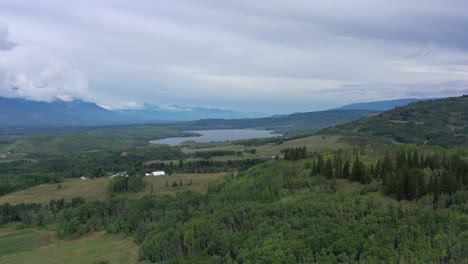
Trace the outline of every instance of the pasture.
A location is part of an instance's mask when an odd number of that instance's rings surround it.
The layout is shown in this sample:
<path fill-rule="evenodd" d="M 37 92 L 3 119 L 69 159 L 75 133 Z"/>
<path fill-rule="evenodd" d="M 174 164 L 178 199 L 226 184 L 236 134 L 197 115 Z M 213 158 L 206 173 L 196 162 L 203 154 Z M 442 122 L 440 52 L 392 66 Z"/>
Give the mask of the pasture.
<path fill-rule="evenodd" d="M 98 263 L 101 261 L 108 261 L 108 263 L 119 264 L 136 263 L 138 255 L 138 246 L 128 239 L 124 239 L 108 236 L 102 232 L 93 234 L 89 236 L 74 240 L 57 240 L 53 232 L 28 229 L 20 230 L 0 229 L 0 263 L 5 264 L 15 264 L 26 263 L 45 264 L 66 263 L 70 264 L 93 263 Z"/>
<path fill-rule="evenodd" d="M 98 178 L 96 179 L 81 180 L 79 179 L 70 179 L 66 180 L 62 183 L 54 184 L 43 184 L 2 196 L 0 196 L 0 204 L 11 203 L 9 204 L 30 203 L 40 203 L 44 204 L 53 199 L 59 199 L 64 198 L 66 202 L 76 197 L 81 197 L 88 201 L 93 201 L 107 199 L 108 197 L 106 189 L 111 179 L 107 178 Z M 147 194 L 159 195 L 174 194 L 180 191 L 191 190 L 197 192 L 203 192 L 207 191 L 210 182 L 228 173 L 212 173 L 210 174 L 177 174 L 154 177 L 145 177 L 144 179 L 146 186 L 143 192 L 121 194 L 124 196 L 132 199 L 141 197 Z M 174 182 L 178 184 L 177 188 L 172 186 Z M 182 182 L 181 186 L 178 185 Z"/>

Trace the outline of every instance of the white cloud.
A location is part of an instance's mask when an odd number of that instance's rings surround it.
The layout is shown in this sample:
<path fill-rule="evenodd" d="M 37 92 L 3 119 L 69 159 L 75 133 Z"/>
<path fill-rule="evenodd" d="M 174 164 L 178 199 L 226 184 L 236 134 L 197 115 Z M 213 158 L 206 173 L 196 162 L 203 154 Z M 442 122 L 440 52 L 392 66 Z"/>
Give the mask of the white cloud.
<path fill-rule="evenodd" d="M 18 45 L 14 47 L 10 44 L 10 49 L 2 51 L 0 57 L 0 96 L 12 98 L 18 97 L 30 100 L 41 101 L 52 101 L 57 99 L 66 101 L 70 101 L 74 99 L 79 99 L 90 100 L 87 81 L 84 73 L 74 68 L 66 62 L 56 58 L 47 51 L 38 47 L 34 47 Z M 8 39 L 4 38 L 3 43 L 10 43 Z M 0 37 L 0 46 L 2 41 Z"/>
<path fill-rule="evenodd" d="M 143 109 L 144 107 L 144 105 L 143 104 L 138 102 L 131 101 L 129 102 L 115 102 L 110 105 L 108 105 L 104 108 L 111 109 Z"/>

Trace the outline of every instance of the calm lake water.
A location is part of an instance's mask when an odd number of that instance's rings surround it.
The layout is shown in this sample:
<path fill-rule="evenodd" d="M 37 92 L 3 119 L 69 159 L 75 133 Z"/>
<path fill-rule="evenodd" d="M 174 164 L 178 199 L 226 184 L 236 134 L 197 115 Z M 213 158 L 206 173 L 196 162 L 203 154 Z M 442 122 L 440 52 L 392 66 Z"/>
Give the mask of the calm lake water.
<path fill-rule="evenodd" d="M 261 138 L 275 137 L 282 136 L 282 134 L 276 134 L 269 130 L 240 129 L 223 129 L 219 130 L 208 130 L 186 131 L 188 132 L 197 133 L 203 135 L 196 137 L 181 137 L 169 138 L 158 140 L 153 140 L 149 142 L 153 144 L 158 144 L 177 145 L 181 143 L 189 141 L 202 142 L 216 142 L 240 140 L 244 139 Z"/>

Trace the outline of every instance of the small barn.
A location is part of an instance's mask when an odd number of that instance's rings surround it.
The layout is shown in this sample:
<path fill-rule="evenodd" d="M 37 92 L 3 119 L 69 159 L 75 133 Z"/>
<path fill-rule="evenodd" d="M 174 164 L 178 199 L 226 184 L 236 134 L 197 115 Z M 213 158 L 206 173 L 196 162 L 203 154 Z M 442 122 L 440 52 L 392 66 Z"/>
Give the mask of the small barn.
<path fill-rule="evenodd" d="M 166 175 L 164 171 L 154 171 L 149 175 L 152 176 L 162 176 Z"/>

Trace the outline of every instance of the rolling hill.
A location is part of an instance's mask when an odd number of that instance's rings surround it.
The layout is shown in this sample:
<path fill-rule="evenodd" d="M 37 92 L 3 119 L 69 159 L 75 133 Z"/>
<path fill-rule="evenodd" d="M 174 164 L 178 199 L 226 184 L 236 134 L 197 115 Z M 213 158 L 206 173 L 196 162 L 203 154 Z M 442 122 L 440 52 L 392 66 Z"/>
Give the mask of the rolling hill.
<path fill-rule="evenodd" d="M 269 129 L 286 135 L 290 135 L 302 133 L 308 133 L 320 130 L 320 129 L 338 124 L 347 122 L 361 118 L 371 116 L 379 113 L 378 111 L 364 110 L 328 110 L 326 111 L 322 111 L 302 113 L 297 113 L 289 115 L 268 117 L 264 118 L 240 119 L 207 119 L 191 122 L 178 123 L 171 126 L 175 128 L 192 130 L 197 129 L 229 129 L 234 128 L 238 129 L 247 128 Z"/>
<path fill-rule="evenodd" d="M 438 145 L 447 147 L 452 146 L 464 146 L 468 145 L 468 96 L 462 96 L 421 102 L 417 102 L 385 112 L 375 116 L 339 125 L 335 127 L 325 129 L 320 133 L 329 134 L 340 134 L 346 136 L 354 137 L 364 143 L 373 141 L 377 142 L 386 139 L 393 140 L 400 143 L 408 143 L 420 145 Z"/>
<path fill-rule="evenodd" d="M 336 110 L 364 110 L 385 111 L 390 110 L 396 107 L 399 107 L 407 105 L 414 102 L 433 100 L 434 99 L 425 99 L 411 98 L 408 98 L 404 99 L 388 100 L 382 101 L 378 101 L 358 103 L 351 104 L 345 105 L 335 109 Z"/>

